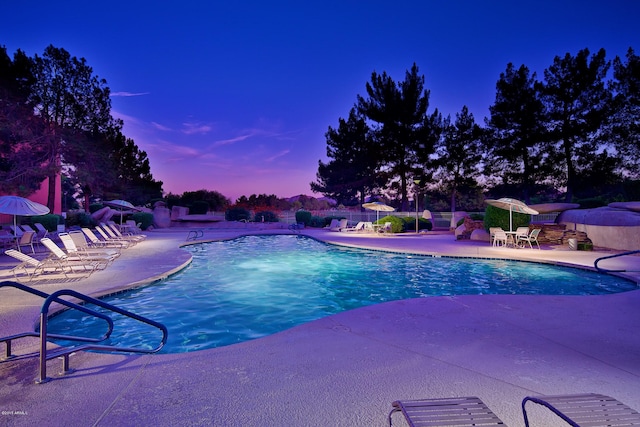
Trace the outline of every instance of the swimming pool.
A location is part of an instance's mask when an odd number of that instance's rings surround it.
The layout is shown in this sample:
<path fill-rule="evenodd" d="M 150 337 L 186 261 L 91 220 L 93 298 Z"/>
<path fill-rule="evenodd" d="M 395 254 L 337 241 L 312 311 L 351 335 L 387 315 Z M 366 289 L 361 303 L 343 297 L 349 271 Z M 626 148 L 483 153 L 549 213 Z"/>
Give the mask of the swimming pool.
<path fill-rule="evenodd" d="M 457 258 L 440 258 L 347 248 L 323 243 L 308 237 L 288 235 L 260 235 L 189 246 L 194 261 L 184 271 L 161 282 L 108 297 L 107 302 L 165 324 L 169 330 L 168 342 L 161 353 L 187 352 L 233 344 L 272 334 L 300 324 L 351 309 L 393 300 L 441 295 L 507 294 L 588 295 L 622 292 L 637 289 L 633 282 L 589 271 L 527 262 Z M 160 339 L 157 331 L 125 318 L 114 316 L 116 327 L 108 345 L 151 347 Z M 69 311 L 50 319 L 49 332 L 93 336 L 104 328 L 104 323 L 75 311 Z"/>

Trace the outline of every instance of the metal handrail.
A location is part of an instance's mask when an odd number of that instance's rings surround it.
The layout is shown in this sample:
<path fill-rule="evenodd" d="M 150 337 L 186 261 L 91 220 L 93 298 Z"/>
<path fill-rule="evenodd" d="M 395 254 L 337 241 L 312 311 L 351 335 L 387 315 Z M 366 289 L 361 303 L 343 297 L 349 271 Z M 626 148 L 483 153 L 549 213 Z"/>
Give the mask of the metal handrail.
<path fill-rule="evenodd" d="M 66 373 L 70 372 L 69 365 L 69 355 L 77 351 L 90 350 L 96 350 L 148 354 L 157 352 L 166 344 L 168 333 L 167 327 L 160 323 L 120 308 L 105 302 L 71 290 L 59 290 L 47 297 L 41 309 L 40 320 L 40 336 L 41 340 L 39 372 L 39 379 L 35 382 L 42 383 L 49 381 L 46 375 L 46 361 L 58 357 L 63 357 L 63 372 Z M 109 310 L 160 329 L 163 335 L 160 345 L 152 349 L 144 349 L 104 345 L 96 345 L 90 344 L 62 350 L 55 351 L 47 355 L 47 333 L 48 311 L 50 304 L 58 301 L 60 295 L 68 295 Z"/>
<path fill-rule="evenodd" d="M 90 315 L 97 317 L 106 321 L 108 326 L 107 331 L 104 335 L 98 338 L 81 337 L 57 334 L 51 334 L 47 336 L 56 339 L 91 342 L 100 342 L 110 337 L 113 331 L 114 325 L 113 320 L 107 315 L 90 309 L 84 306 L 68 301 L 57 298 L 53 298 L 51 302 L 56 302 L 69 308 L 78 310 Z M 5 355 L 4 359 L 9 359 L 14 357 L 12 354 L 12 341 L 20 338 L 31 337 L 40 337 L 40 332 L 25 332 L 5 337 L 0 337 L 0 342 L 4 342 L 6 346 Z M 5 281 L 0 283 L 0 287 L 13 287 L 23 291 L 40 297 L 44 299 L 50 298 L 51 295 L 20 283 L 11 281 Z"/>
<path fill-rule="evenodd" d="M 628 270 L 611 270 L 605 269 L 598 267 L 598 263 L 603 260 L 613 258 L 640 253 L 640 250 L 635 250 L 633 251 L 629 251 L 617 254 L 611 255 L 606 256 L 598 258 L 594 261 L 594 268 L 599 272 L 608 273 L 621 272 L 625 272 Z"/>

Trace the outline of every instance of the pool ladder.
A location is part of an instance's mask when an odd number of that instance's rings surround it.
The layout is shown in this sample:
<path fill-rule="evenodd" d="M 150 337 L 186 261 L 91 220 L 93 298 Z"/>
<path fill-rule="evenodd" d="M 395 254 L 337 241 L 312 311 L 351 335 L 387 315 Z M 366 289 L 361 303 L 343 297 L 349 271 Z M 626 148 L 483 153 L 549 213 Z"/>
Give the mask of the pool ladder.
<path fill-rule="evenodd" d="M 40 312 L 40 332 L 25 332 L 5 337 L 0 337 L 0 342 L 5 342 L 6 348 L 4 360 L 8 360 L 17 357 L 12 354 L 12 340 L 28 337 L 40 337 L 39 364 L 39 375 L 35 382 L 41 384 L 51 380 L 47 376 L 47 361 L 56 358 L 63 358 L 63 374 L 68 374 L 74 371 L 70 369 L 69 356 L 78 351 L 89 350 L 135 353 L 154 353 L 160 350 L 166 343 L 168 335 L 168 329 L 162 324 L 122 309 L 115 306 L 72 290 L 64 289 L 48 294 L 17 282 L 5 281 L 0 283 L 0 287 L 13 287 L 45 299 Z M 103 345 L 99 343 L 110 337 L 114 327 L 114 322 L 108 315 L 98 312 L 80 304 L 59 298 L 64 295 L 70 296 L 86 303 L 90 303 L 122 315 L 147 324 L 158 329 L 162 332 L 162 338 L 160 344 L 152 349 L 145 349 Z M 75 309 L 104 320 L 107 325 L 107 332 L 100 337 L 96 338 L 54 334 L 49 334 L 47 329 L 49 307 L 54 302 L 65 306 L 69 309 Z M 47 350 L 47 343 L 49 339 L 57 339 L 81 342 L 86 344 L 74 347 L 63 347 L 53 350 Z"/>
<path fill-rule="evenodd" d="M 616 258 L 618 257 L 640 253 L 640 250 L 636 250 L 632 251 L 629 251 L 617 254 L 606 256 L 598 258 L 594 261 L 594 267 L 598 272 L 607 273 L 626 272 L 630 270 L 611 270 L 602 268 L 598 266 L 599 262 L 606 259 Z"/>

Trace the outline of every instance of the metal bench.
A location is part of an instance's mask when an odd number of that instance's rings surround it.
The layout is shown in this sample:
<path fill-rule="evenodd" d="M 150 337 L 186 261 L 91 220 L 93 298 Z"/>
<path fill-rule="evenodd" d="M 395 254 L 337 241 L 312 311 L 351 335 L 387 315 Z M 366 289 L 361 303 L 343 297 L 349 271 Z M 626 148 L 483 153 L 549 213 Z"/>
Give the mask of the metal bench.
<path fill-rule="evenodd" d="M 640 413 L 611 397 L 599 394 L 577 394 L 573 395 L 544 396 L 534 397 L 525 397 L 522 402 L 522 409 L 526 427 L 530 426 L 525 406 L 527 402 L 532 402 L 546 407 L 573 427 L 620 426 L 640 425 Z"/>
<path fill-rule="evenodd" d="M 389 426 L 392 426 L 392 417 L 395 412 L 402 412 L 410 427 L 465 426 L 496 426 L 504 424 L 478 397 L 457 397 L 455 398 L 447 398 L 412 400 L 394 401 L 392 404 L 393 408 L 389 414 Z"/>

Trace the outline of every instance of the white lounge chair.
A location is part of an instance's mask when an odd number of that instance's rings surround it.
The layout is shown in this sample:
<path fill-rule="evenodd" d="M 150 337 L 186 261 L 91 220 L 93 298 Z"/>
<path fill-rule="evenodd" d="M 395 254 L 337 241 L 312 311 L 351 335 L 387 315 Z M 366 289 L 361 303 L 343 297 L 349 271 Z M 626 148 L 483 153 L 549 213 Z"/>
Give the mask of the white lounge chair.
<path fill-rule="evenodd" d="M 25 254 L 13 249 L 6 250 L 5 254 L 21 262 L 18 265 L 14 266 L 10 271 L 14 276 L 17 281 L 21 275 L 27 276 L 30 280 L 42 274 L 49 273 L 62 273 L 66 279 L 68 277 L 62 265 L 57 261 L 49 259 L 39 260 L 29 255 Z"/>
<path fill-rule="evenodd" d="M 587 426 L 625 426 L 640 425 L 640 413 L 619 401 L 609 396 L 589 393 L 585 394 L 527 397 L 522 400 L 522 410 L 526 427 L 529 427 L 529 419 L 526 409 L 526 402 L 532 402 L 547 408 L 563 420 L 569 425 L 574 427 Z M 567 425 L 562 422 L 557 425 Z"/>
<path fill-rule="evenodd" d="M 124 249 L 129 247 L 129 243 L 124 241 L 111 241 L 101 229 L 96 228 L 96 230 L 99 234 L 102 233 L 104 239 L 102 241 L 91 229 L 85 228 L 81 229 L 89 241 L 92 248 L 107 248 Z"/>
<path fill-rule="evenodd" d="M 361 221 L 356 224 L 356 226 L 352 227 L 347 227 L 340 230 L 343 232 L 364 232 L 371 231 L 373 230 L 372 223 L 370 222 Z"/>
<path fill-rule="evenodd" d="M 446 398 L 396 401 L 391 404 L 393 408 L 388 416 L 389 426 L 392 426 L 392 417 L 394 413 L 401 412 L 410 426 L 430 426 L 434 427 L 455 426 L 504 426 L 503 422 L 477 397 L 458 397 L 454 398 Z"/>
<path fill-rule="evenodd" d="M 87 261 L 94 261 L 97 263 L 103 264 L 107 266 L 117 258 L 118 254 L 112 254 L 99 250 L 90 250 L 84 249 L 80 250 L 76 245 L 72 237 L 67 233 L 59 233 L 58 236 L 62 242 L 66 250 L 69 257 L 77 257 L 82 260 Z"/>
<path fill-rule="evenodd" d="M 68 255 L 49 238 L 42 239 L 42 243 L 52 254 L 50 258 L 59 262 L 62 267 L 67 269 L 71 272 L 78 271 L 83 271 L 89 274 L 93 273 L 95 270 L 105 268 L 109 264 L 102 261 L 86 260 L 77 255 Z"/>

